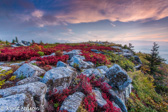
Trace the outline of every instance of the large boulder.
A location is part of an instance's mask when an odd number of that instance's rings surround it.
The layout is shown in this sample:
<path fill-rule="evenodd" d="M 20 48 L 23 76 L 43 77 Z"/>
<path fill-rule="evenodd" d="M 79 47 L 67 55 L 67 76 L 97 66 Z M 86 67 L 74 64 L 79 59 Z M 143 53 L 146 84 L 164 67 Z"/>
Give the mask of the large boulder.
<path fill-rule="evenodd" d="M 16 85 L 23 85 L 23 84 L 35 82 L 43 80 L 42 79 L 42 78 L 35 76 L 33 77 L 29 77 L 24 79 L 17 82 Z"/>
<path fill-rule="evenodd" d="M 76 67 L 80 68 L 78 69 L 84 69 L 91 68 L 95 65 L 91 62 L 88 62 L 84 61 L 84 57 L 79 55 L 76 55 L 72 57 L 70 61 L 70 65 Z"/>
<path fill-rule="evenodd" d="M 94 95 L 95 93 L 95 98 L 98 105 L 98 106 L 102 107 L 106 105 L 107 104 L 106 100 L 104 100 L 100 91 L 98 90 L 93 90 Z"/>
<path fill-rule="evenodd" d="M 27 63 L 24 64 L 15 71 L 14 74 L 18 76 L 16 77 L 26 77 L 39 76 L 45 73 L 45 70 L 42 69 L 37 66 Z"/>
<path fill-rule="evenodd" d="M 69 87 L 70 84 L 74 75 L 76 75 L 76 72 L 69 68 L 65 67 L 57 67 L 55 68 L 50 70 L 46 72 L 42 80 L 43 83 L 47 83 L 46 84 L 48 88 L 48 90 L 58 89 L 56 90 L 61 91 L 66 88 Z"/>
<path fill-rule="evenodd" d="M 120 90 L 120 91 L 125 89 L 132 81 L 130 77 L 127 75 L 126 71 L 122 69 L 119 65 L 115 64 L 110 68 L 109 67 L 109 71 L 107 71 L 106 76 L 109 80 L 109 83 L 112 87 L 113 88 Z"/>
<path fill-rule="evenodd" d="M 70 59 L 74 56 L 76 55 L 83 54 L 80 52 L 82 51 L 77 49 L 75 50 L 76 49 L 73 50 L 68 52 L 64 52 L 64 55 L 69 55 L 69 59 Z"/>
<path fill-rule="evenodd" d="M 2 98 L 0 98 L 0 111 L 3 112 L 26 112 L 24 111 L 29 112 L 35 112 L 40 109 L 36 108 L 36 106 L 32 96 L 28 93 L 20 93 L 22 94 L 17 94 Z"/>
<path fill-rule="evenodd" d="M 33 97 L 37 107 L 39 107 L 41 112 L 44 112 L 44 107 L 46 106 L 46 102 L 45 95 L 47 91 L 47 87 L 44 83 L 40 82 L 33 82 L 35 83 L 30 83 L 22 85 L 12 87 L 4 89 L 0 89 L 0 96 L 5 97 L 17 94 L 24 93 L 28 93 Z"/>
<path fill-rule="evenodd" d="M 70 95 L 66 98 L 61 106 L 60 110 L 65 110 L 69 112 L 76 112 L 79 106 L 80 106 L 83 99 L 85 95 L 81 92 L 76 92 L 72 95 Z"/>

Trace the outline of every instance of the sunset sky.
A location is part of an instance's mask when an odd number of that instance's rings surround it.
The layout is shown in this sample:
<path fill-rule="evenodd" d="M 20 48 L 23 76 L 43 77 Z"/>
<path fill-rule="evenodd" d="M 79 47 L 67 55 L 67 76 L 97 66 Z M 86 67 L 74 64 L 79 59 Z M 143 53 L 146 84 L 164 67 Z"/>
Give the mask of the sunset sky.
<path fill-rule="evenodd" d="M 33 39 L 38 42 L 41 40 L 45 42 L 79 42 L 91 40 L 96 40 L 116 42 L 120 43 L 125 42 L 130 42 L 148 44 L 148 42 L 153 41 L 168 43 L 168 0 L 0 0 L 0 39 L 5 40 L 11 41 L 16 36 L 21 40 L 26 40 L 30 41 Z"/>

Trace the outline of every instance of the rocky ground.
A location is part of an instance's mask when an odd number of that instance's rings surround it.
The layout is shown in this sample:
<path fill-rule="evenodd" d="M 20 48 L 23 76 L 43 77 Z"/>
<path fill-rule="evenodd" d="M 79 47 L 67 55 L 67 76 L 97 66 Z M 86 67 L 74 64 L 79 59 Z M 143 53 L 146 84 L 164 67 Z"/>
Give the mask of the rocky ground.
<path fill-rule="evenodd" d="M 94 53 L 87 59 L 87 53 L 80 49 L 75 49 L 68 51 L 61 52 L 62 57 L 58 59 L 56 63 L 52 64 L 55 60 L 50 59 L 58 56 L 58 52 L 54 52 L 49 55 L 45 55 L 40 57 L 34 57 L 29 60 L 24 61 L 12 62 L 8 61 L 8 62 L 1 61 L 0 71 L 1 73 L 0 106 L 1 112 L 23 112 L 27 111 L 34 112 L 38 111 L 41 112 L 56 112 L 60 111 L 65 112 L 102 112 L 127 112 L 126 102 L 127 103 L 133 88 L 132 80 L 125 69 L 127 67 L 122 68 L 118 63 L 103 64 L 107 62 L 103 62 L 100 66 L 96 61 L 102 61 L 101 59 L 97 60 L 92 59 L 94 56 L 94 54 L 100 55 L 108 54 L 112 52 L 117 55 L 122 55 L 127 58 L 133 57 L 133 62 L 136 63 L 132 69 L 133 70 L 139 70 L 142 64 L 142 63 L 138 56 L 136 56 L 128 49 L 123 49 L 121 53 L 122 48 L 117 48 L 113 46 L 113 50 L 109 50 L 106 52 L 101 50 L 93 49 L 89 51 Z M 48 62 L 48 64 L 44 66 L 42 64 Z M 41 60 L 48 60 L 43 63 Z M 120 49 L 120 50 L 114 50 L 115 49 Z"/>

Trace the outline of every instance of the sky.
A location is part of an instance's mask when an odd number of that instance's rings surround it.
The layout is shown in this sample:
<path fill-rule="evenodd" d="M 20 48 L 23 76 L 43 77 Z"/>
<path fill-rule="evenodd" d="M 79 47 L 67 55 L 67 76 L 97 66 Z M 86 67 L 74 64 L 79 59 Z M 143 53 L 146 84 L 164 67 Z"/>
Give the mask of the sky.
<path fill-rule="evenodd" d="M 11 41 L 17 36 L 19 40 L 24 40 L 31 41 L 32 39 L 38 42 L 41 40 L 48 43 L 63 42 L 82 42 L 91 40 L 94 41 L 98 40 L 103 41 L 108 41 L 118 43 L 132 43 L 137 46 L 148 45 L 152 45 L 151 43 L 155 41 L 162 45 L 168 45 L 168 0 L 0 0 L 0 39 L 5 40 Z"/>

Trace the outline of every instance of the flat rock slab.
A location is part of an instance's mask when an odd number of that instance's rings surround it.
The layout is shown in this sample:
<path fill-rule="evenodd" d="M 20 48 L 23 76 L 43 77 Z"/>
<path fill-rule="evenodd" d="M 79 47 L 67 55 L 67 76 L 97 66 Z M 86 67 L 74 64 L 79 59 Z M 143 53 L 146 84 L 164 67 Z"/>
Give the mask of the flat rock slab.
<path fill-rule="evenodd" d="M 35 76 L 33 77 L 29 77 L 24 79 L 17 82 L 16 85 L 21 85 L 29 83 L 41 81 L 42 79 L 42 78 Z"/>
<path fill-rule="evenodd" d="M 4 98 L 0 98 L 0 112 L 36 112 L 36 110 L 38 110 L 36 107 L 35 103 L 32 96 L 31 95 L 27 93 L 28 94 L 22 93 L 21 94 L 17 94 L 9 96 Z"/>
<path fill-rule="evenodd" d="M 45 96 L 47 89 L 47 87 L 44 83 L 40 82 L 33 82 L 35 83 L 30 83 L 22 85 L 12 87 L 4 89 L 0 89 L 0 96 L 5 97 L 12 95 L 23 93 L 28 93 L 35 98 L 36 106 L 39 107 L 41 112 L 45 111 L 44 110 L 45 105 L 46 107 L 46 101 Z"/>
<path fill-rule="evenodd" d="M 104 100 L 100 91 L 98 90 L 93 90 L 93 91 L 95 94 L 95 96 L 98 106 L 102 107 L 107 104 L 106 100 Z"/>
<path fill-rule="evenodd" d="M 22 77 L 20 76 L 26 77 L 39 76 L 44 73 L 45 73 L 45 70 L 42 69 L 37 66 L 27 63 L 24 64 L 15 71 L 14 74 L 18 76 L 16 77 Z"/>
<path fill-rule="evenodd" d="M 130 77 L 127 75 L 126 71 L 122 69 L 119 65 L 115 64 L 110 68 L 109 69 L 109 70 L 106 74 L 106 76 L 109 80 L 110 81 L 109 84 L 113 87 L 111 88 L 115 88 L 121 91 L 125 89 L 132 81 Z"/>
<path fill-rule="evenodd" d="M 75 74 L 76 76 L 76 72 L 69 68 L 65 67 L 57 67 L 55 68 L 50 70 L 46 72 L 42 80 L 43 83 L 47 83 L 46 84 L 48 88 L 48 90 L 58 89 L 56 90 L 61 91 L 66 88 L 69 87 L 70 84 L 72 80 L 72 78 Z"/>
<path fill-rule="evenodd" d="M 76 112 L 79 106 L 80 106 L 83 99 L 85 95 L 81 92 L 76 92 L 72 95 L 70 95 L 66 98 L 61 106 L 60 110 L 67 110 L 69 112 Z"/>

